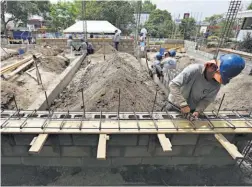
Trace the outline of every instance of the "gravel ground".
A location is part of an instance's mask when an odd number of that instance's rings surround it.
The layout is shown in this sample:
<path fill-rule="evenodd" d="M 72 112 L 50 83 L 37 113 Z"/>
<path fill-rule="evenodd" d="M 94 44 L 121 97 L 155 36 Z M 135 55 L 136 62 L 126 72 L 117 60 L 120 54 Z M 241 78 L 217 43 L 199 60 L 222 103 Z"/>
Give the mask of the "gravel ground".
<path fill-rule="evenodd" d="M 60 185 L 64 186 L 93 185 L 152 185 L 194 185 L 192 186 L 201 185 L 234 185 L 238 186 L 245 185 L 252 185 L 252 178 L 250 178 L 241 173 L 237 168 L 231 167 L 201 169 L 193 166 L 188 167 L 172 168 L 149 166 L 130 166 L 118 168 L 94 168 L 60 167 L 42 167 L 20 166 L 2 166 L 1 185 L 24 185 L 28 186 L 35 185 L 35 186 L 42 185 L 58 186 Z"/>

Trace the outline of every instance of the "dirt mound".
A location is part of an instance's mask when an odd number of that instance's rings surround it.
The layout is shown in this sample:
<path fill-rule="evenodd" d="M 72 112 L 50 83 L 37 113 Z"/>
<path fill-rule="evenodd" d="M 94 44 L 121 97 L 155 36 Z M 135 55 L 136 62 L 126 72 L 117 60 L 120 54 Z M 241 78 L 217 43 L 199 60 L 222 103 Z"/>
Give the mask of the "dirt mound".
<path fill-rule="evenodd" d="M 56 56 L 58 54 L 63 52 L 63 50 L 59 48 L 55 47 L 45 46 L 46 47 L 42 47 L 36 50 L 38 51 L 44 55 L 47 56 Z"/>
<path fill-rule="evenodd" d="M 223 95 L 225 92 L 225 97 L 222 105 L 221 110 L 235 109 L 236 110 L 243 110 L 247 109 L 252 110 L 252 80 L 251 76 L 244 74 L 242 74 L 232 79 L 229 84 L 226 85 L 221 88 L 214 103 L 209 108 L 218 109 L 220 103 Z"/>
<path fill-rule="evenodd" d="M 116 53 L 107 57 L 108 60 L 99 62 L 90 61 L 93 62 L 88 66 L 84 74 L 75 77 L 65 91 L 65 94 L 60 97 L 64 99 L 59 102 L 58 108 L 65 110 L 68 105 L 68 109 L 81 110 L 81 93 L 76 91 L 84 87 L 85 107 L 88 111 L 109 111 L 113 112 L 117 111 L 119 102 L 119 88 L 120 90 L 120 111 L 151 111 L 156 91 L 156 86 L 145 71 L 142 71 L 139 62 L 132 55 L 125 53 Z M 156 111 L 160 111 L 164 99 L 164 95 L 159 89 L 158 93 L 156 106 L 154 110 Z M 75 85 L 77 81 L 79 81 L 79 85 Z M 134 110 L 132 106 L 134 102 Z"/>
<path fill-rule="evenodd" d="M 53 72 L 59 73 L 63 72 L 68 65 L 69 63 L 69 61 L 63 59 L 63 58 L 55 56 L 46 56 L 48 57 L 44 57 L 40 59 L 41 65 L 43 68 L 45 70 Z"/>
<path fill-rule="evenodd" d="M 106 45 L 101 47 L 96 53 L 97 54 L 110 54 L 115 52 L 117 50 L 111 46 L 112 45 L 106 44 Z"/>

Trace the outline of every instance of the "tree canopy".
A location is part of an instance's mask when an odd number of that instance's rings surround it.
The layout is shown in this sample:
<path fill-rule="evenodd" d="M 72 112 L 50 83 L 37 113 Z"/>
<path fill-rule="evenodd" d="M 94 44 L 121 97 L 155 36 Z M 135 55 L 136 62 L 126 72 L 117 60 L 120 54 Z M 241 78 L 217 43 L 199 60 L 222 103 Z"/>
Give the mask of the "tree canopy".
<path fill-rule="evenodd" d="M 156 5 L 151 3 L 150 0 L 148 0 L 144 1 L 144 3 L 142 5 L 142 11 L 140 12 L 145 13 L 150 13 L 156 9 Z"/>
<path fill-rule="evenodd" d="M 181 20 L 181 25 L 180 23 L 179 27 L 181 34 L 185 35 L 184 36 L 184 39 L 190 39 L 190 37 L 195 35 L 196 29 L 196 22 L 194 18 L 186 18 Z"/>
<path fill-rule="evenodd" d="M 247 8 L 247 10 L 252 10 L 252 1 Z"/>
<path fill-rule="evenodd" d="M 68 2 L 58 2 L 57 4 L 53 4 L 50 9 L 50 17 L 51 27 L 55 28 L 56 30 L 63 29 L 64 29 L 74 24 L 77 17 L 77 13 L 78 13 L 76 6 L 74 6 L 74 3 Z"/>
<path fill-rule="evenodd" d="M 3 25 L 3 29 L 5 34 L 6 34 L 6 28 L 7 24 L 11 21 L 13 21 L 17 23 L 18 21 L 22 21 L 25 26 L 26 24 L 29 16 L 32 15 L 36 14 L 37 15 L 45 16 L 49 9 L 50 4 L 49 1 L 6 1 L 2 0 L 1 3 L 1 21 Z M 5 13 L 7 13 L 11 14 L 11 18 L 10 18 L 7 20 L 6 21 Z"/>

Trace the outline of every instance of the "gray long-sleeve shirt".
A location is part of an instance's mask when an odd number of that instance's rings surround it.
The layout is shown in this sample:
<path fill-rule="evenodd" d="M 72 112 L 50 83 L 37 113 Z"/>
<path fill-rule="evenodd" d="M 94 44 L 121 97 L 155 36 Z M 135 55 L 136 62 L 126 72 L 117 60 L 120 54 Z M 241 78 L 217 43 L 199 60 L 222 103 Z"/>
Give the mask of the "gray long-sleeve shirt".
<path fill-rule="evenodd" d="M 213 102 L 220 88 L 220 84 L 214 80 L 208 81 L 206 79 L 204 75 L 204 65 L 200 64 L 192 64 L 187 67 L 178 75 L 173 79 L 169 85 L 170 89 L 170 93 L 168 99 L 171 102 L 178 106 L 184 106 L 189 105 L 190 108 L 199 112 L 203 112 L 211 102 Z"/>
<path fill-rule="evenodd" d="M 120 33 L 118 32 L 114 34 L 116 35 L 113 36 L 113 42 L 119 42 L 120 40 Z"/>

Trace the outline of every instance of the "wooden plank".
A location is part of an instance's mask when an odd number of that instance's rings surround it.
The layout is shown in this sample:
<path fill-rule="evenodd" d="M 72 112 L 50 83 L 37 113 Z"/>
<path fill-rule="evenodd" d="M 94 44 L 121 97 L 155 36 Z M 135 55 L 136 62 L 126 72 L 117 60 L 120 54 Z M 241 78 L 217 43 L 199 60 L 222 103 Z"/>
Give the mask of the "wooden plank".
<path fill-rule="evenodd" d="M 12 77 L 16 74 L 23 70 L 24 69 L 28 66 L 32 64 L 33 62 L 33 60 L 29 60 L 29 61 L 21 65 L 15 70 L 10 73 L 6 76 L 6 79 L 10 79 Z"/>
<path fill-rule="evenodd" d="M 228 152 L 231 155 L 233 159 L 241 158 L 245 157 L 240 153 L 235 145 L 230 143 L 222 134 L 215 134 L 215 137 L 222 145 Z"/>
<path fill-rule="evenodd" d="M 34 154 L 38 154 L 41 150 L 48 136 L 48 134 L 39 134 L 35 141 L 33 143 L 30 149 L 29 148 L 29 153 Z"/>
<path fill-rule="evenodd" d="M 164 152 L 171 151 L 172 151 L 172 145 L 169 139 L 169 138 L 166 137 L 165 134 L 159 134 L 157 135 L 160 143 Z"/>
<path fill-rule="evenodd" d="M 34 137 L 30 144 L 30 146 L 32 146 L 36 140 L 37 139 L 37 135 L 36 137 Z"/>
<path fill-rule="evenodd" d="M 106 159 L 106 145 L 107 141 L 109 138 L 110 137 L 106 134 L 100 134 L 99 137 L 99 139 L 97 151 L 97 159 L 104 160 Z"/>
<path fill-rule="evenodd" d="M 21 65 L 27 62 L 28 61 L 34 59 L 32 58 L 34 57 L 30 56 L 26 58 L 21 60 L 9 65 L 2 68 L 1 69 L 1 74 L 5 73 L 12 70 Z M 38 55 L 38 57 L 42 55 L 40 54 L 36 54 L 37 57 Z"/>

